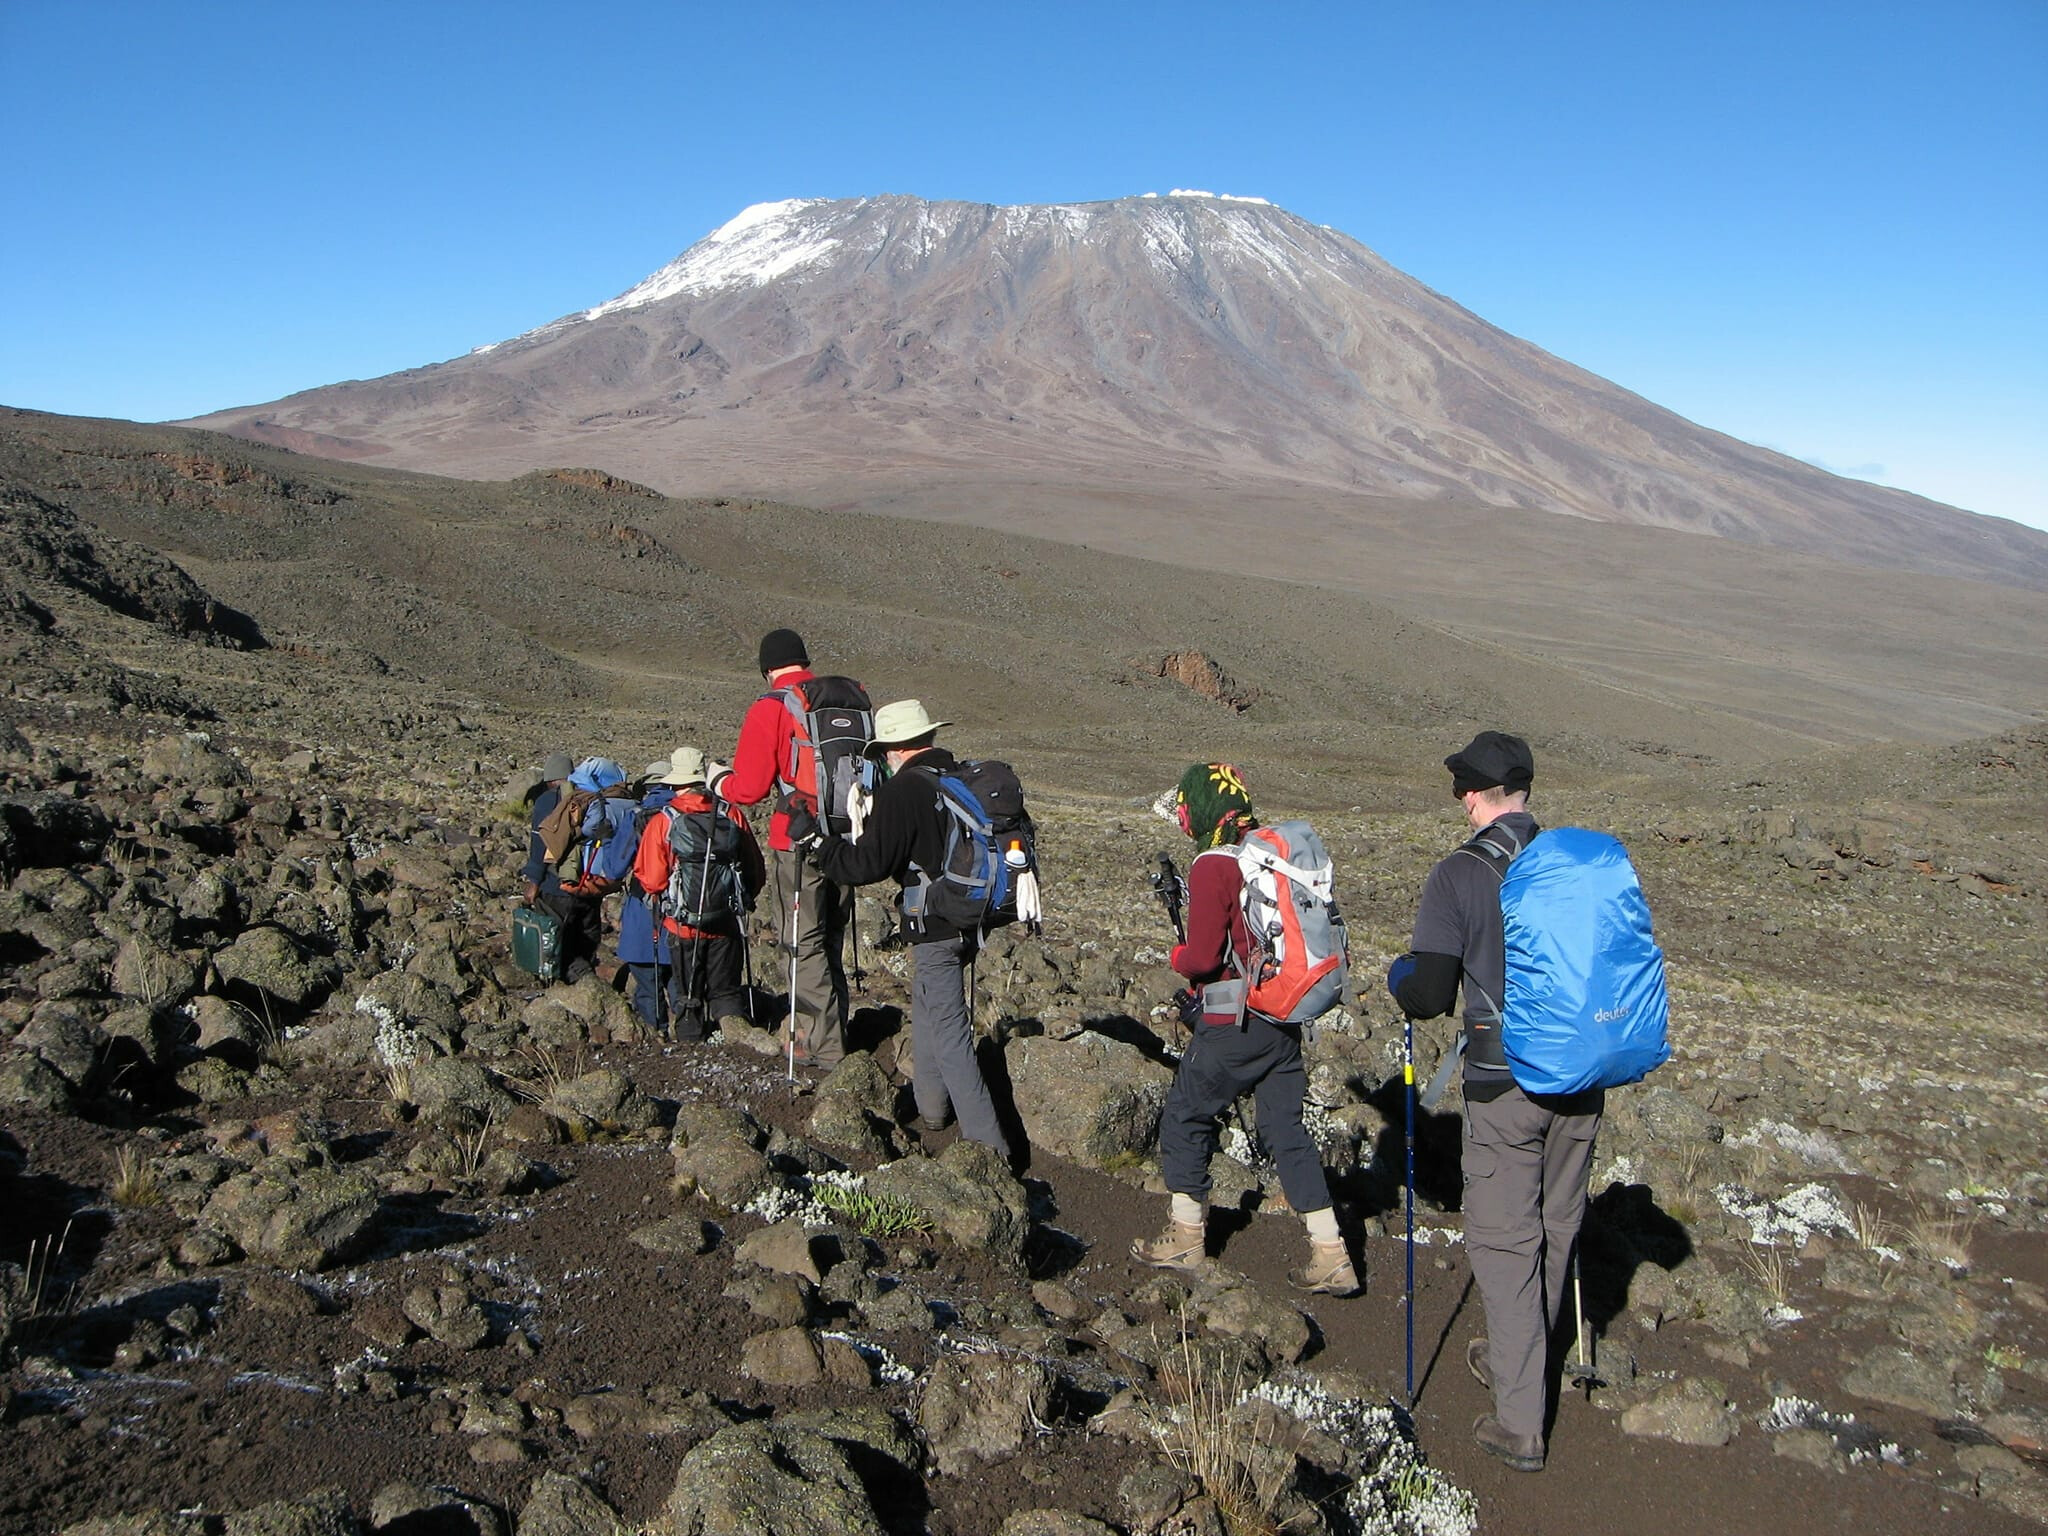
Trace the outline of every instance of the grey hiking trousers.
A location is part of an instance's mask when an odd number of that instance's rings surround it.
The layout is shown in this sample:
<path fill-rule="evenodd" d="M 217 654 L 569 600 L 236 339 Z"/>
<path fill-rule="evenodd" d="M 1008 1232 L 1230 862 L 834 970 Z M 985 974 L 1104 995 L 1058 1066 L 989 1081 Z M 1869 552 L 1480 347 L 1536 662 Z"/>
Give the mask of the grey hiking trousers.
<path fill-rule="evenodd" d="M 827 880 L 815 865 L 798 850 L 773 850 L 769 852 L 782 980 L 787 985 L 792 937 L 792 904 L 800 892 L 800 904 L 794 918 L 795 974 L 794 1006 L 800 1043 L 818 1065 L 828 1068 L 838 1065 L 845 1055 L 845 1028 L 849 1007 L 849 991 L 844 966 L 846 936 L 853 909 L 853 889 Z"/>
<path fill-rule="evenodd" d="M 1504 1429 L 1541 1452 L 1547 1403 L 1549 1348 L 1570 1298 L 1570 1264 L 1583 1218 L 1592 1157 L 1604 1105 L 1602 1091 L 1534 1102 L 1516 1087 L 1495 1099 L 1466 1103 L 1463 1138 L 1464 1243 L 1484 1307 L 1495 1396 L 1495 1416 Z"/>
<path fill-rule="evenodd" d="M 975 1039 L 965 991 L 964 970 L 978 948 L 971 938 L 953 938 L 912 945 L 913 972 L 911 1010 L 914 1096 L 920 1117 L 934 1125 L 944 1124 L 949 1108 L 958 1115 L 962 1137 L 996 1148 L 1007 1157 L 1012 1154 L 998 1120 L 993 1100 L 975 1057 Z"/>

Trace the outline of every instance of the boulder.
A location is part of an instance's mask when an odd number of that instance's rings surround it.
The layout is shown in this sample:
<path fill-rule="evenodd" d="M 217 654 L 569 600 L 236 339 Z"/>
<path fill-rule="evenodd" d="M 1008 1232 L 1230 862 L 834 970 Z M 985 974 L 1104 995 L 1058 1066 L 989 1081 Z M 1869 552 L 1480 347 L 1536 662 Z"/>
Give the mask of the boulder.
<path fill-rule="evenodd" d="M 715 1239 L 700 1219 L 677 1214 L 666 1217 L 650 1225 L 636 1229 L 628 1234 L 628 1241 L 654 1253 L 689 1256 L 708 1252 L 715 1244 Z"/>
<path fill-rule="evenodd" d="M 1961 1406 L 1947 1364 L 1905 1350 L 1887 1346 L 1872 1350 L 1842 1377 L 1844 1390 L 1873 1401 L 1918 1411 L 1938 1419 L 1956 1414 Z"/>
<path fill-rule="evenodd" d="M 843 1340 L 821 1337 L 798 1325 L 773 1329 L 748 1338 L 742 1348 L 740 1374 L 770 1386 L 801 1388 L 833 1383 L 842 1386 L 870 1386 L 873 1376 L 859 1353 Z"/>
<path fill-rule="evenodd" d="M 17 1046 L 34 1051 L 76 1091 L 83 1091 L 91 1081 L 102 1051 L 98 1032 L 74 1005 L 59 1002 L 41 1004 L 16 1039 Z"/>
<path fill-rule="evenodd" d="M 26 868 L 52 868 L 96 861 L 114 831 L 104 812 L 90 802 L 53 791 L 32 794 L 0 796 L 0 873 Z"/>
<path fill-rule="evenodd" d="M 1055 1509 L 1038 1509 L 1012 1512 L 997 1530 L 996 1536 L 1117 1536 L 1115 1528 L 1091 1517 Z"/>
<path fill-rule="evenodd" d="M 1270 1363 L 1292 1365 L 1300 1360 L 1313 1338 L 1309 1322 L 1295 1306 L 1271 1298 L 1248 1278 L 1215 1264 L 1199 1277 L 1186 1305 L 1190 1320 L 1214 1333 L 1254 1343 Z"/>
<path fill-rule="evenodd" d="M 1694 1378 L 1671 1385 L 1656 1395 L 1623 1411 L 1621 1429 L 1632 1436 L 1663 1439 L 1699 1447 L 1724 1447 L 1739 1429 L 1739 1419 L 1717 1386 Z"/>
<path fill-rule="evenodd" d="M 329 1489 L 296 1499 L 280 1500 L 224 1516 L 221 1536 L 362 1536 L 362 1523 L 351 1513 L 341 1493 Z"/>
<path fill-rule="evenodd" d="M 465 1350 L 479 1347 L 489 1337 L 489 1323 L 480 1305 L 466 1287 L 458 1283 L 448 1282 L 435 1285 L 418 1285 L 407 1290 L 400 1305 L 406 1319 L 439 1342 L 453 1348 Z"/>
<path fill-rule="evenodd" d="M 266 925 L 247 930 L 230 945 L 212 955 L 213 967 L 224 981 L 245 986 L 292 1007 L 305 1007 L 328 989 L 338 977 L 338 969 L 329 959 L 305 954 L 294 939 L 281 928 Z"/>
<path fill-rule="evenodd" d="M 884 1529 L 845 1450 L 825 1433 L 757 1420 L 728 1427 L 694 1448 L 682 1461 L 664 1512 L 676 1532 L 696 1536 L 885 1536 Z"/>
<path fill-rule="evenodd" d="M 899 1154 L 892 1135 L 895 1085 L 870 1053 L 857 1052 L 849 1056 L 819 1084 L 809 1132 L 820 1141 L 883 1159 Z"/>
<path fill-rule="evenodd" d="M 594 1532 L 610 1532 L 623 1528 L 615 1511 L 581 1480 L 561 1473 L 547 1472 L 535 1483 L 518 1519 L 515 1536 L 588 1536 Z"/>
<path fill-rule="evenodd" d="M 918 1419 L 939 1472 L 952 1477 L 967 1472 L 977 1465 L 1009 1458 L 1034 1437 L 1036 1425 L 1049 1421 L 1055 1378 L 1051 1368 L 1040 1359 L 944 1355 L 934 1364 L 925 1384 Z"/>
<path fill-rule="evenodd" d="M 72 1087 L 64 1077 L 40 1057 L 29 1051 L 9 1050 L 0 1060 L 0 1104 L 18 1105 L 52 1113 L 61 1113 L 69 1110 L 72 1100 Z"/>
<path fill-rule="evenodd" d="M 495 1085 L 484 1068 L 472 1060 L 450 1057 L 434 1057 L 413 1063 L 410 1074 L 411 1095 L 422 1122 L 451 1129 L 470 1130 L 505 1119 L 514 1107 L 512 1099 Z"/>
<path fill-rule="evenodd" d="M 370 1524 L 378 1530 L 433 1532 L 437 1536 L 506 1536 L 506 1523 L 501 1513 L 483 1500 L 448 1487 L 399 1482 L 385 1485 L 373 1498 L 370 1507 Z"/>
<path fill-rule="evenodd" d="M 195 1043 L 199 1050 L 245 1063 L 254 1061 L 266 1042 L 266 1035 L 259 1021 L 243 1009 L 218 996 L 207 995 L 194 999 L 189 1006 L 189 1013 L 197 1032 Z"/>
<path fill-rule="evenodd" d="M 1088 1031 L 1064 1040 L 1041 1036 L 1012 1039 L 1005 1053 L 1014 1099 L 1032 1145 L 1094 1167 L 1119 1166 L 1143 1157 L 1155 1145 L 1161 1110 L 1174 1076 L 1172 1070 L 1128 1044 Z"/>
<path fill-rule="evenodd" d="M 571 1126 L 617 1134 L 649 1129 L 659 1123 L 660 1113 L 650 1098 L 639 1092 L 624 1073 L 612 1068 L 600 1068 L 558 1085 L 542 1106 L 547 1112 Z"/>
<path fill-rule="evenodd" d="M 822 1282 L 823 1275 L 816 1261 L 811 1235 L 800 1221 L 787 1220 L 774 1223 L 751 1234 L 739 1244 L 734 1256 L 736 1264 L 751 1265 L 777 1273 L 796 1276 L 816 1285 Z"/>
<path fill-rule="evenodd" d="M 162 782 L 186 788 L 227 788 L 245 785 L 250 781 L 248 771 L 238 759 L 216 748 L 205 733 L 193 732 L 155 738 L 144 751 L 141 767 L 146 775 Z"/>
<path fill-rule="evenodd" d="M 1020 1267 L 1029 1224 L 1026 1194 L 999 1150 L 964 1139 L 953 1142 L 936 1158 L 907 1158 L 882 1166 L 869 1175 L 865 1186 L 870 1193 L 903 1199 L 929 1217 L 935 1230 L 960 1246 L 984 1254 L 999 1264 Z"/>
<path fill-rule="evenodd" d="M 224 1234 L 249 1255 L 297 1268 L 320 1269 L 355 1255 L 366 1243 L 378 1213 L 377 1185 L 364 1174 L 323 1168 L 299 1168 L 286 1159 L 272 1157 L 251 1171 L 230 1177 L 212 1193 L 200 1217 L 203 1224 Z"/>
<path fill-rule="evenodd" d="M 385 1040 L 409 1046 L 415 1058 L 425 1050 L 441 1056 L 454 1055 L 462 1038 L 462 1019 L 454 991 L 430 977 L 406 971 L 386 971 L 373 978 L 356 998 L 355 1009 L 377 1024 Z"/>

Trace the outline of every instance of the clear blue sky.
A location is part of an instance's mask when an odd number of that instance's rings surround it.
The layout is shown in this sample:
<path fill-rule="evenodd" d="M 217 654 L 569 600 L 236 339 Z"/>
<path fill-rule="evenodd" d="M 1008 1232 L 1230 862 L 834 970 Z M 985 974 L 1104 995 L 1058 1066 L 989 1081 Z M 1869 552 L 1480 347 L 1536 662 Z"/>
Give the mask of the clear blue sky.
<path fill-rule="evenodd" d="M 892 192 L 1003 203 L 1078 201 L 1184 187 L 1262 197 L 1347 233 L 1486 319 L 1699 422 L 1848 473 L 2048 527 L 2048 3 L 2038 0 L 1547 3 L 1425 0 L 1337 5 L 590 4 L 0 0 L 0 142 L 9 147 L 0 264 L 0 404 L 143 419 L 178 417 L 454 356 L 618 294 L 753 201 Z"/>

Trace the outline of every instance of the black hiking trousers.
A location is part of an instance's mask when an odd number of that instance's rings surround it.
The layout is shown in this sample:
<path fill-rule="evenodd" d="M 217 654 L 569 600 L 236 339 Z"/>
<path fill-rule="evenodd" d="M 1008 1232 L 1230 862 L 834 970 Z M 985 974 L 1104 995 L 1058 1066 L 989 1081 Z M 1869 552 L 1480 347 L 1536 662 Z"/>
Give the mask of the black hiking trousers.
<path fill-rule="evenodd" d="M 1206 1202 L 1212 1185 L 1208 1167 L 1218 1144 L 1220 1118 L 1245 1092 L 1253 1093 L 1259 1138 L 1276 1163 L 1287 1202 L 1300 1213 L 1329 1208 L 1331 1199 L 1319 1152 L 1302 1122 L 1306 1085 L 1299 1030 L 1248 1014 L 1243 1026 L 1197 1024 L 1184 1051 L 1164 1107 L 1159 1135 L 1161 1173 L 1168 1190 Z"/>

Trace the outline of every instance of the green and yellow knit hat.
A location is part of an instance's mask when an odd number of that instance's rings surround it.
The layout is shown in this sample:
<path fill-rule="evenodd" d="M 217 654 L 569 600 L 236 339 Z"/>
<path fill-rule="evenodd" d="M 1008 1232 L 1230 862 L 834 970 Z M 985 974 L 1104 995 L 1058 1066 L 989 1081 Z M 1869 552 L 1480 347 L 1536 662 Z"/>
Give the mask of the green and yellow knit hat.
<path fill-rule="evenodd" d="M 1186 811 L 1186 829 L 1199 847 L 1206 849 L 1237 842 L 1244 832 L 1258 825 L 1243 778 L 1232 764 L 1194 763 L 1181 775 L 1176 792 L 1176 805 Z"/>

